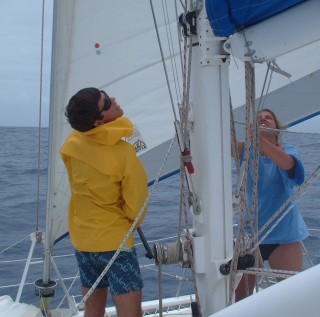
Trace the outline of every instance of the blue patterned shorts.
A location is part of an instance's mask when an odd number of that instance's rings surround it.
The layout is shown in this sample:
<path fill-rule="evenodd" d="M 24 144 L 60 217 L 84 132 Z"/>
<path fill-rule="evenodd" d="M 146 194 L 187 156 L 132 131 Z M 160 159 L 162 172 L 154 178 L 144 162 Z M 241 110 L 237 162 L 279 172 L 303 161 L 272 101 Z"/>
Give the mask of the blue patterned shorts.
<path fill-rule="evenodd" d="M 97 288 L 102 288 L 109 287 L 111 294 L 116 295 L 128 293 L 131 290 L 137 291 L 143 289 L 143 284 L 138 261 L 135 249 L 134 248 L 121 251 L 105 275 L 99 283 Z M 75 254 L 78 262 L 81 283 L 83 287 L 91 288 L 94 283 L 100 275 L 115 253 L 115 251 L 103 252 L 83 252 L 75 250 Z"/>

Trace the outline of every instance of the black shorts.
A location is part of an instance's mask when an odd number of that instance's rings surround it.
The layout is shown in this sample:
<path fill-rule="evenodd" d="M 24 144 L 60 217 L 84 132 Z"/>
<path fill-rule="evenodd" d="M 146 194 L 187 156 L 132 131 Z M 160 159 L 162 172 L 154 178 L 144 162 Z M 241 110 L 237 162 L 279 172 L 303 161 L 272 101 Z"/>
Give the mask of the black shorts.
<path fill-rule="evenodd" d="M 269 259 L 269 257 L 274 250 L 280 245 L 278 244 L 260 244 L 259 247 L 263 261 L 265 261 Z"/>

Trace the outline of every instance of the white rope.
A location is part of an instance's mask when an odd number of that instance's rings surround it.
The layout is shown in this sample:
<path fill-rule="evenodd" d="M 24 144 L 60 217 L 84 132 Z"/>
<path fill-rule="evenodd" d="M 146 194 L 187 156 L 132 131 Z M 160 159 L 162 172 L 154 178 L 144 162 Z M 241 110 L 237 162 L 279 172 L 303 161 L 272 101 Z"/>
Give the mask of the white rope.
<path fill-rule="evenodd" d="M 291 196 L 269 220 L 259 231 L 257 225 L 257 203 L 254 198 L 257 193 L 253 190 L 252 206 L 249 211 L 249 226 L 253 219 L 255 223 L 254 228 L 252 228 L 253 236 L 246 244 L 253 246 L 248 253 L 254 252 L 256 261 L 255 262 L 257 267 L 258 263 L 263 264 L 258 247 L 260 244 L 275 227 L 290 211 L 297 202 L 298 199 L 282 214 L 262 238 L 258 241 L 259 234 L 265 230 L 286 207 L 298 194 L 302 192 L 309 183 L 310 179 L 314 177 L 320 167 L 318 167 L 312 174 L 304 184 L 300 186 L 296 193 Z M 242 211 L 240 219 L 240 224 L 234 252 L 233 263 L 231 274 L 229 303 L 231 303 L 231 299 L 234 289 L 234 280 L 239 252 L 241 252 L 241 244 L 239 241 L 243 238 L 244 231 L 242 226 L 244 213 Z M 259 147 L 258 128 L 255 115 L 253 115 L 253 126 L 255 130 L 253 137 L 254 159 L 252 160 L 253 168 L 253 180 L 258 180 L 258 169 Z M 242 193 L 240 187 L 243 180 L 246 184 L 246 176 L 244 180 L 239 175 L 238 181 L 237 192 Z M 242 171 L 248 172 L 246 161 L 244 159 L 241 167 Z M 285 272 L 282 270 L 279 277 L 283 278 L 287 277 Z M 242 199 L 240 205 L 242 206 L 241 211 L 246 210 L 243 206 L 245 199 Z M 266 130 L 274 130 L 284 132 L 283 129 L 279 129 L 263 128 Z M 246 130 L 248 133 L 248 117 L 246 117 Z M 262 95 L 260 100 L 259 109 L 262 105 Z M 261 269 L 258 274 L 265 275 Z M 292 131 L 285 131 L 287 133 L 297 133 Z M 274 277 L 278 272 L 273 271 Z M 248 273 L 248 271 L 239 271 L 244 273 Z M 246 146 L 247 151 L 251 146 Z M 257 188 L 254 184 L 253 189 Z M 237 169 L 238 173 L 240 175 L 238 167 Z M 250 271 L 255 269 L 251 268 Z"/>
<path fill-rule="evenodd" d="M 295 271 L 283 270 L 270 269 L 258 268 L 257 268 L 252 268 L 244 270 L 239 270 L 240 273 L 255 275 L 257 276 L 258 275 L 271 277 L 280 278 L 287 278 L 300 272 Z"/>

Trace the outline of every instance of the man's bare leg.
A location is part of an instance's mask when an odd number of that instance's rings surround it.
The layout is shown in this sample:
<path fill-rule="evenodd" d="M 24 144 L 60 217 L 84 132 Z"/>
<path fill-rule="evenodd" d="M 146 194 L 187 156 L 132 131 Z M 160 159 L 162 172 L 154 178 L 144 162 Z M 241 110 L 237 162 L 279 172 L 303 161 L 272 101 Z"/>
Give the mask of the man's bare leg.
<path fill-rule="evenodd" d="M 118 316 L 121 317 L 142 317 L 142 311 L 141 304 L 142 294 L 141 290 L 137 291 L 130 291 L 129 293 L 117 295 L 113 295 L 113 300 L 115 303 L 117 310 Z"/>
<path fill-rule="evenodd" d="M 85 310 L 84 317 L 103 317 L 105 313 L 105 309 L 107 300 L 107 288 L 101 288 L 99 289 L 95 289 L 88 299 L 85 303 Z M 85 296 L 89 290 L 89 288 L 82 287 L 82 292 L 83 296 Z"/>

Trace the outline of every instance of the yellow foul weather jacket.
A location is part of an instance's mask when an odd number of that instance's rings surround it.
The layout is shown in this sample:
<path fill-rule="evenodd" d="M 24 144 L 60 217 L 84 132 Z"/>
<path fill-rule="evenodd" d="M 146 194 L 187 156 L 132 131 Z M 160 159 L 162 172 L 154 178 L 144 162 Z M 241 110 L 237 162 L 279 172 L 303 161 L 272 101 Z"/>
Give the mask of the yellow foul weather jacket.
<path fill-rule="evenodd" d="M 87 132 L 73 131 L 70 135 L 61 149 L 61 156 L 67 168 L 71 190 L 71 196 L 69 208 L 69 232 L 74 248 L 80 251 L 95 252 L 100 252 L 117 250 L 140 211 L 148 195 L 147 180 L 147 175 L 132 145 L 120 138 L 132 136 L 133 128 L 131 121 L 126 118 L 122 117 L 111 122 L 99 126 Z M 132 234 L 124 247 L 134 247 L 134 239 Z M 146 213 L 146 209 L 137 226 L 141 224 Z"/>

